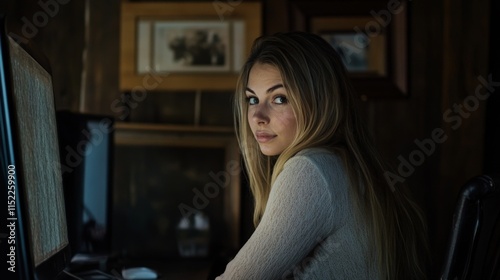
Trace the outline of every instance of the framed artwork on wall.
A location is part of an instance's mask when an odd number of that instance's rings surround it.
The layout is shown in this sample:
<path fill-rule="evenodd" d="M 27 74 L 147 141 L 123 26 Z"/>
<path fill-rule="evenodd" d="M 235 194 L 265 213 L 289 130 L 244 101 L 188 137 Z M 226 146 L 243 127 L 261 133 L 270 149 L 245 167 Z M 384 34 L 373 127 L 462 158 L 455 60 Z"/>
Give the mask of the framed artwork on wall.
<path fill-rule="evenodd" d="M 372 69 L 369 57 L 376 57 L 370 53 L 371 48 L 367 47 L 359 47 L 357 43 L 358 41 L 357 35 L 355 33 L 343 32 L 325 32 L 320 34 L 325 40 L 329 42 L 340 55 L 345 66 L 347 70 L 351 73 L 364 73 L 368 72 Z"/>
<path fill-rule="evenodd" d="M 160 21 L 155 23 L 153 47 L 154 69 L 157 72 L 199 72 L 197 71 L 209 72 L 213 71 L 220 72 L 225 72 L 231 70 L 229 57 L 232 49 L 230 43 L 229 22 L 209 21 L 199 21 L 177 22 Z"/>
<path fill-rule="evenodd" d="M 290 30 L 308 31 L 320 35 L 334 47 L 341 57 L 344 64 L 352 79 L 354 85 L 363 100 L 381 98 L 405 97 L 409 95 L 408 86 L 408 52 L 407 35 L 408 23 L 407 19 L 408 11 L 408 3 L 404 1 L 343 1 L 339 0 L 329 1 L 308 1 L 299 0 L 290 2 L 291 20 Z"/>
<path fill-rule="evenodd" d="M 179 21 L 142 19 L 138 21 L 137 50 L 137 72 L 144 74 L 152 70 L 157 73 L 171 73 L 182 72 L 186 73 L 201 72 L 237 72 L 242 65 L 244 60 L 245 47 L 242 43 L 245 30 L 245 25 L 243 21 L 222 21 L 217 20 Z"/>
<path fill-rule="evenodd" d="M 354 77 L 384 77 L 387 73 L 387 35 L 384 29 L 380 29 L 377 36 L 367 36 L 365 33 L 357 31 L 356 26 L 362 26 L 371 20 L 369 17 L 318 17 L 311 19 L 311 31 L 321 36 L 332 45 L 341 57 L 344 64 L 349 73 Z"/>
<path fill-rule="evenodd" d="M 237 75 L 249 51 L 254 40 L 261 35 L 261 4 L 257 2 L 239 3 L 236 9 L 222 11 L 209 2 L 123 2 L 121 9 L 120 66 L 120 91 L 130 91 L 147 84 L 147 90 L 152 90 L 146 80 L 155 80 L 153 90 L 231 90 L 235 88 Z"/>

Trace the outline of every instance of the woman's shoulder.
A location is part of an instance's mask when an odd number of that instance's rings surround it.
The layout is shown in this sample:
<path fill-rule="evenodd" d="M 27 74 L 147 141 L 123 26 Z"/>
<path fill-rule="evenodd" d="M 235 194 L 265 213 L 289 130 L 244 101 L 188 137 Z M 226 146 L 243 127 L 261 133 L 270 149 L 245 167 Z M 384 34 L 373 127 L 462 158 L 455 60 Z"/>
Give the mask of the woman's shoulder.
<path fill-rule="evenodd" d="M 329 196 L 331 200 L 331 204 L 329 204 L 329 208 L 332 212 L 338 224 L 343 224 L 350 211 L 349 194 L 349 177 L 344 166 L 343 160 L 337 152 L 324 148 L 308 148 L 299 152 L 287 161 L 289 170 L 286 173 L 296 181 L 305 182 L 302 184 L 307 185 L 307 189 L 315 188 L 316 193 Z M 286 170 L 287 166 L 283 168 Z"/>
<path fill-rule="evenodd" d="M 343 161 L 341 157 L 335 152 L 331 150 L 324 148 L 314 147 L 316 148 L 308 148 L 300 151 L 296 155 L 289 159 L 284 168 L 290 168 L 302 166 L 310 166 L 316 170 L 329 182 L 335 181 L 336 182 L 346 182 L 347 173 L 344 167 Z"/>
<path fill-rule="evenodd" d="M 298 152 L 295 156 L 291 158 L 293 163 L 293 161 L 302 161 L 306 160 L 316 164 L 330 168 L 333 166 L 342 165 L 340 156 L 334 152 L 326 148 L 316 147 L 311 148 L 307 148 Z"/>

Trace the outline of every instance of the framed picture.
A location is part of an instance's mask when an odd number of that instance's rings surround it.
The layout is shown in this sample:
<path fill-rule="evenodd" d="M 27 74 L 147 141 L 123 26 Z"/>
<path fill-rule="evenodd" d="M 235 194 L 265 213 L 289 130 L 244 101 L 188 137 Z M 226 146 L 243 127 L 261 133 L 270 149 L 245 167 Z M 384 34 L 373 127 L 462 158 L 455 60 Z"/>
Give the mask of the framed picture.
<path fill-rule="evenodd" d="M 310 28 L 312 32 L 318 34 L 328 41 L 341 57 L 343 63 L 347 70 L 354 77 L 385 77 L 387 73 L 387 51 L 386 44 L 387 38 L 385 29 L 380 29 L 375 36 L 369 36 L 361 30 L 355 27 L 363 26 L 370 21 L 370 17 L 316 17 L 311 20 Z"/>
<path fill-rule="evenodd" d="M 407 17 L 408 3 L 404 1 L 391 2 L 381 1 L 346 1 L 334 0 L 330 2 L 298 0 L 291 3 L 291 25 L 289 29 L 312 32 L 318 34 L 331 44 L 341 57 L 344 64 L 352 79 L 354 85 L 363 100 L 385 97 L 401 97 L 408 96 L 408 76 Z"/>
<path fill-rule="evenodd" d="M 369 52 L 370 48 L 364 44 L 360 46 L 358 42 L 358 38 L 357 34 L 353 33 L 324 33 L 320 34 L 325 40 L 329 42 L 331 46 L 335 49 L 340 56 L 347 70 L 352 73 L 367 72 L 370 70 L 369 56 Z M 359 40 L 365 41 L 366 39 L 363 38 Z"/>
<path fill-rule="evenodd" d="M 155 23 L 154 34 L 154 68 L 156 72 L 213 71 L 228 71 L 231 69 L 230 64 L 230 41 L 229 22 L 212 21 L 206 22 L 202 21 L 198 22 L 174 22 L 162 21 Z"/>
<path fill-rule="evenodd" d="M 122 2 L 121 8 L 120 77 L 120 91 L 139 90 L 143 88 L 147 90 L 234 90 L 238 73 L 244 62 L 254 40 L 261 35 L 261 2 L 244 2 L 231 4 L 238 6 L 231 9 L 217 9 L 212 2 L 191 2 Z"/>
<path fill-rule="evenodd" d="M 141 19 L 138 23 L 137 50 L 137 72 L 143 74 L 152 71 L 156 73 L 195 72 L 238 72 L 244 61 L 245 46 L 241 43 L 245 32 L 245 25 L 243 21 L 182 21 L 160 20 Z"/>

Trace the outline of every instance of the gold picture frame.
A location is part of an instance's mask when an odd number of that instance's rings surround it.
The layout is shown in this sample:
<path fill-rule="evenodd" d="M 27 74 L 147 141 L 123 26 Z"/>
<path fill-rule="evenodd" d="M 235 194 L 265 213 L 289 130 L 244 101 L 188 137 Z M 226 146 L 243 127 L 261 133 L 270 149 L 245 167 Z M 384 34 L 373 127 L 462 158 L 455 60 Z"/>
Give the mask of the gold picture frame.
<path fill-rule="evenodd" d="M 210 2 L 122 2 L 121 7 L 120 56 L 119 72 L 120 76 L 119 87 L 122 92 L 141 90 L 231 90 L 235 89 L 238 72 L 251 48 L 253 41 L 261 35 L 262 25 L 262 13 L 261 2 L 243 2 L 235 4 L 232 9 L 220 10 Z M 202 30 L 202 26 L 208 30 L 210 34 L 216 33 L 220 37 L 224 38 L 226 45 L 231 45 L 222 52 L 226 58 L 225 62 L 219 65 L 210 66 L 201 64 L 166 65 L 163 61 L 158 64 L 153 60 L 165 57 L 166 47 L 157 51 L 158 47 L 150 52 L 141 51 L 150 47 L 160 40 L 154 36 L 160 31 L 171 30 L 185 34 Z M 145 35 L 144 30 L 154 30 Z"/>
<path fill-rule="evenodd" d="M 321 36 L 331 44 L 337 51 L 341 57 L 347 70 L 352 76 L 359 77 L 385 77 L 387 73 L 387 59 L 386 32 L 380 30 L 380 35 L 369 38 L 364 34 L 356 31 L 353 27 L 360 26 L 364 26 L 372 19 L 369 17 L 316 17 L 311 19 L 311 31 Z"/>
<path fill-rule="evenodd" d="M 333 45 L 331 41 L 332 37 L 345 46 L 339 50 L 349 52 L 362 62 L 356 62 L 357 69 L 353 71 L 347 67 L 354 86 L 363 100 L 382 98 L 409 97 L 408 48 L 408 12 L 410 4 L 406 1 L 389 2 L 369 1 L 346 1 L 334 0 L 330 2 L 315 0 L 298 0 L 290 4 L 291 17 L 290 24 L 290 29 L 315 33 L 322 36 Z M 369 45 L 368 49 L 363 45 Z M 356 46 L 355 42 L 361 45 Z"/>

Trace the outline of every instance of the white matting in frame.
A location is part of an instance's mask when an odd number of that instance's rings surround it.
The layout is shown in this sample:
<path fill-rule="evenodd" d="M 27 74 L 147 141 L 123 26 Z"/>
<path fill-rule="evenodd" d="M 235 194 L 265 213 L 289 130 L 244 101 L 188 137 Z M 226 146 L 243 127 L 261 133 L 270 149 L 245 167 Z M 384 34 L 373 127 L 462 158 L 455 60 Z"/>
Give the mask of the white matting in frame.
<path fill-rule="evenodd" d="M 245 21 L 239 20 L 222 22 L 218 21 L 164 21 L 145 19 L 140 19 L 137 25 L 137 56 L 136 64 L 138 73 L 143 74 L 153 71 L 162 73 L 169 72 L 236 72 L 240 70 L 245 58 L 244 40 L 245 30 Z"/>

